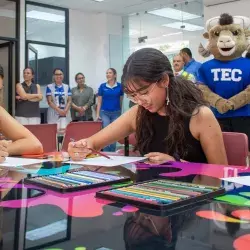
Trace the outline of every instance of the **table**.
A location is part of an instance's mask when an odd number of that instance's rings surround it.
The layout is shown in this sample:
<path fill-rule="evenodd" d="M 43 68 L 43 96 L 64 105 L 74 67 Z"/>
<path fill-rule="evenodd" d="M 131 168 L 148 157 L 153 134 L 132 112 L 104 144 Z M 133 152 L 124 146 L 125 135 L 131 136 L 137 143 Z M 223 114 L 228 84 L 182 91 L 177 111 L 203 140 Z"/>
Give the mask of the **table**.
<path fill-rule="evenodd" d="M 250 249 L 250 187 L 222 182 L 227 191 L 226 195 L 217 200 L 213 200 L 200 206 L 181 210 L 176 214 L 169 217 L 161 217 L 151 214 L 126 204 L 119 205 L 95 198 L 95 191 L 102 189 L 75 192 L 68 194 L 62 194 L 32 186 L 23 186 L 23 180 L 28 174 L 14 171 L 6 172 L 0 176 L 1 191 L 0 214 L 1 225 L 0 229 L 1 245 L 0 249 L 8 250 L 29 249 L 54 249 L 75 250 L 111 249 L 115 250 L 136 249 L 201 250 L 243 250 Z M 250 169 L 242 167 L 235 167 L 185 163 L 175 163 L 169 166 L 138 169 L 132 164 L 125 167 L 120 166 L 109 168 L 84 166 L 84 168 L 101 172 L 110 172 L 130 176 L 133 181 L 149 180 L 161 175 L 179 180 L 192 180 L 197 183 L 215 185 L 219 184 L 218 178 L 232 176 L 250 175 Z M 61 163 L 57 163 L 56 168 L 49 170 L 53 172 L 55 170 L 63 172 L 67 169 L 63 168 Z M 27 171 L 34 171 L 32 165 Z M 46 169 L 39 169 L 40 174 Z"/>

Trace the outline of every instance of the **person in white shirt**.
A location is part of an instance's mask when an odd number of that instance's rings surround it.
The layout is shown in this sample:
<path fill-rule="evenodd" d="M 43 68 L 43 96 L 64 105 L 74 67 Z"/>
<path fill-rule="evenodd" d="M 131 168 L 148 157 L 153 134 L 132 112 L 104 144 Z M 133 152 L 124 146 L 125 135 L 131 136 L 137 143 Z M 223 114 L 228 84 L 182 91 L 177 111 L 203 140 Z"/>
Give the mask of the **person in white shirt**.
<path fill-rule="evenodd" d="M 189 80 L 195 83 L 196 81 L 195 77 L 194 75 L 189 73 L 185 71 L 184 70 L 184 61 L 181 55 L 178 54 L 174 56 L 173 61 L 173 67 L 175 76 L 181 76 L 187 80 Z"/>

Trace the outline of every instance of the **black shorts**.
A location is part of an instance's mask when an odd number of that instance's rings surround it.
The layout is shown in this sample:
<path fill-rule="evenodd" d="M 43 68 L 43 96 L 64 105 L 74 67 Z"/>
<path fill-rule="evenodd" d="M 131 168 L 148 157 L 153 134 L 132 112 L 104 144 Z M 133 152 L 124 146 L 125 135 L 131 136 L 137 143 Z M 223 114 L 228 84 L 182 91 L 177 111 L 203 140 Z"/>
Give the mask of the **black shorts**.
<path fill-rule="evenodd" d="M 233 118 L 218 118 L 218 121 L 220 125 L 223 132 L 234 132 L 243 133 L 247 135 L 248 136 L 249 148 L 249 152 L 250 150 L 250 117 L 235 117 Z"/>

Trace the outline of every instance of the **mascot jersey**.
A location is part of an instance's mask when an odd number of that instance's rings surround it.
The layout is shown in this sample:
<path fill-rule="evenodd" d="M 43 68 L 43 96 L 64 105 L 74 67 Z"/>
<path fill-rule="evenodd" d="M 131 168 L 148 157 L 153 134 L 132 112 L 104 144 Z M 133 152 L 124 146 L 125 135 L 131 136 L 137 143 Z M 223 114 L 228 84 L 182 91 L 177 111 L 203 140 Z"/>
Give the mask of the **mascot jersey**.
<path fill-rule="evenodd" d="M 222 61 L 215 59 L 213 59 L 202 64 L 201 68 L 199 70 L 199 77 L 198 82 L 207 85 L 211 90 L 219 95 L 223 98 L 228 99 L 245 90 L 248 85 L 250 85 L 250 60 L 246 58 L 241 57 L 230 61 Z M 216 117 L 219 118 L 242 117 L 250 116 L 250 103 L 237 110 L 229 111 L 224 114 L 220 114 L 216 109 L 212 107 L 212 109 Z"/>

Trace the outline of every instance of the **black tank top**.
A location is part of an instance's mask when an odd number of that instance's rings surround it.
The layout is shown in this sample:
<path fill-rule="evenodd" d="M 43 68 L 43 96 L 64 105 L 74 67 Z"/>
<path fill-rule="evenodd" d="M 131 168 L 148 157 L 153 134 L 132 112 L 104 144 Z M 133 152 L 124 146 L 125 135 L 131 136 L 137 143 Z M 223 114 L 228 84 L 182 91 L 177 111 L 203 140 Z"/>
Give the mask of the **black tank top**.
<path fill-rule="evenodd" d="M 157 152 L 166 153 L 167 148 L 165 143 L 164 140 L 167 137 L 168 133 L 169 121 L 169 117 L 167 116 L 161 116 L 156 113 L 157 114 L 152 114 L 152 118 L 153 130 L 154 135 L 151 144 L 150 143 L 148 152 L 142 152 L 143 154 L 151 152 Z M 187 118 L 184 120 L 184 124 L 185 144 L 186 145 L 185 152 L 186 150 L 185 156 L 180 157 L 182 158 L 182 159 L 190 162 L 203 163 L 207 163 L 207 160 L 200 143 L 196 138 L 194 138 L 190 131 L 189 127 L 190 121 L 191 118 Z"/>
<path fill-rule="evenodd" d="M 16 101 L 16 110 L 15 115 L 19 117 L 24 117 L 28 118 L 33 117 L 40 117 L 40 113 L 39 102 L 33 102 L 26 100 Z M 37 85 L 33 83 L 29 86 L 24 82 L 22 84 L 23 88 L 27 94 L 37 94 Z"/>

